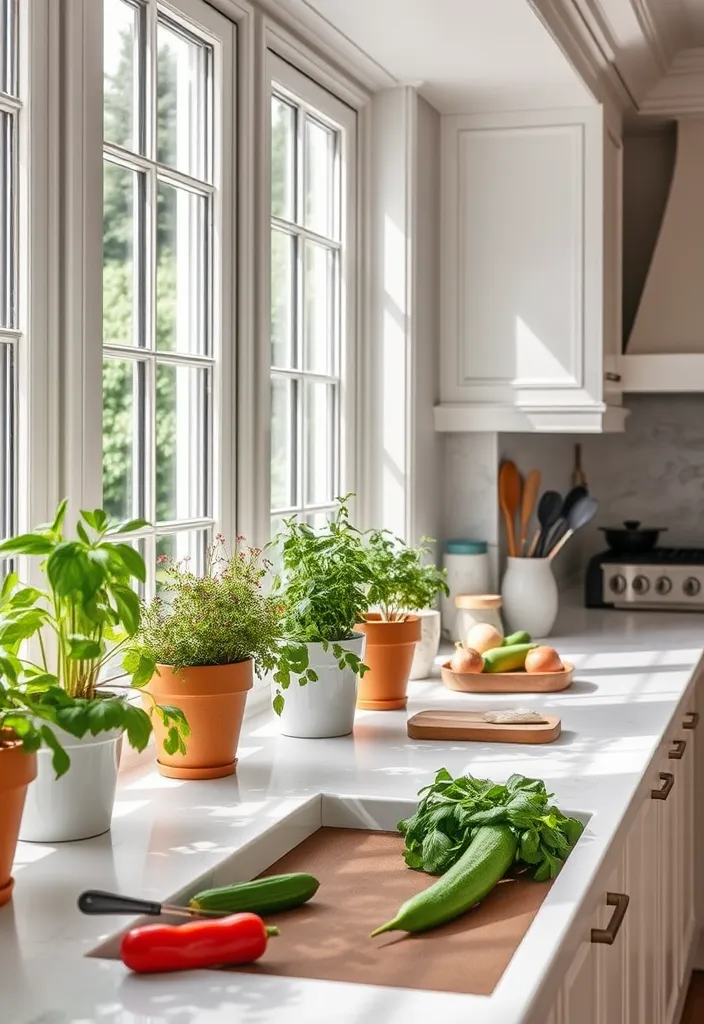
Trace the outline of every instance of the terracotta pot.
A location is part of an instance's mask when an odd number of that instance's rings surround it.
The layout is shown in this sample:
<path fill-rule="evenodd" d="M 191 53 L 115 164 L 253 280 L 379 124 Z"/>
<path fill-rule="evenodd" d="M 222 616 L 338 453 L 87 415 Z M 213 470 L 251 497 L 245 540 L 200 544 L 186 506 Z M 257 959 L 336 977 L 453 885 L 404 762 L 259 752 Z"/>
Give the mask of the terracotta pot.
<path fill-rule="evenodd" d="M 186 754 L 168 755 L 162 745 L 167 733 L 158 716 L 152 715 L 156 744 L 158 769 L 161 774 L 171 778 L 188 779 L 213 779 L 232 775 L 236 769 L 236 752 L 245 708 L 247 691 L 253 687 L 253 669 L 251 660 L 222 666 L 199 666 L 185 667 L 176 674 L 171 666 L 157 665 L 159 675 L 154 675 L 145 689 L 161 704 L 174 706 L 182 709 L 190 727 L 190 734 L 186 739 Z M 144 708 L 149 712 L 154 703 L 147 697 L 143 697 Z"/>
<path fill-rule="evenodd" d="M 4 741 L 6 745 L 0 747 L 0 907 L 10 901 L 14 883 L 11 872 L 28 785 L 35 779 L 37 772 L 37 761 L 36 754 L 25 753 L 20 743 L 8 739 L 7 734 L 3 737 L 0 730 L 0 744 Z"/>
<path fill-rule="evenodd" d="M 365 634 L 367 639 L 364 661 L 370 668 L 359 681 L 357 708 L 371 710 L 394 710 L 406 708 L 407 700 L 407 687 L 416 644 L 421 639 L 421 623 L 418 615 L 409 615 L 402 622 L 383 622 L 379 613 L 367 613 L 364 622 L 354 627 Z"/>

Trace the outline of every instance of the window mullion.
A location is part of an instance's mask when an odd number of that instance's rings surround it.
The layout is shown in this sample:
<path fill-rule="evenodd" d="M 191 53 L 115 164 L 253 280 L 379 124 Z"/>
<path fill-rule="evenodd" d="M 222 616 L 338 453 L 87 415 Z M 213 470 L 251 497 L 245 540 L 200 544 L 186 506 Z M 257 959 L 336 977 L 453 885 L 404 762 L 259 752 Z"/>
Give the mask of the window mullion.
<path fill-rule="evenodd" d="M 158 87 L 157 0 L 147 0 L 144 22 L 145 28 L 145 75 L 144 110 L 145 153 L 151 163 L 146 173 L 146 198 L 143 278 L 145 291 L 143 320 L 145 349 L 154 353 L 157 349 L 157 306 L 156 301 L 157 279 L 158 181 L 156 168 L 158 116 Z M 144 474 L 142 484 L 147 520 L 154 525 L 154 532 L 147 546 L 148 562 L 148 580 L 154 580 L 156 560 L 157 486 L 156 467 L 157 365 L 156 357 L 146 359 L 143 413 L 143 440 L 142 465 Z"/>

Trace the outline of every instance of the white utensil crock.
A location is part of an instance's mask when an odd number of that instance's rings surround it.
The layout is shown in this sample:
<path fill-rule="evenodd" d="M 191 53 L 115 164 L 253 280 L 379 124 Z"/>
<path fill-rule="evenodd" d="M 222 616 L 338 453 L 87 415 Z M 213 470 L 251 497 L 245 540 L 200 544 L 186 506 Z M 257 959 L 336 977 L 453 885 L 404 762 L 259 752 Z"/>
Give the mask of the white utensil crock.
<path fill-rule="evenodd" d="M 410 680 L 426 679 L 431 675 L 435 658 L 438 653 L 441 634 L 441 613 L 431 608 L 413 612 L 420 617 L 421 627 L 421 639 L 416 645 L 410 676 Z"/>
<path fill-rule="evenodd" d="M 56 727 L 54 731 L 70 757 L 71 763 L 69 770 L 57 780 L 52 765 L 52 754 L 47 748 L 37 751 L 38 770 L 37 777 L 28 790 L 19 837 L 21 841 L 51 843 L 87 839 L 104 833 L 110 829 L 123 734 L 121 730 L 113 730 L 93 736 L 89 734 L 79 739 Z"/>
<path fill-rule="evenodd" d="M 548 637 L 554 624 L 558 609 L 558 590 L 549 559 L 545 558 L 531 558 L 509 557 L 502 585 L 503 615 L 510 632 L 525 630 L 534 638 Z"/>
<path fill-rule="evenodd" d="M 330 643 L 326 652 L 320 643 L 307 644 L 309 655 L 309 666 L 318 674 L 318 680 L 301 686 L 296 677 L 283 693 L 285 703 L 280 719 L 282 735 L 299 738 L 328 738 L 348 735 L 352 732 L 357 698 L 358 675 L 349 668 L 340 669 Z M 351 639 L 339 642 L 341 647 L 354 653 L 363 660 L 366 637 L 361 634 L 355 634 Z"/>

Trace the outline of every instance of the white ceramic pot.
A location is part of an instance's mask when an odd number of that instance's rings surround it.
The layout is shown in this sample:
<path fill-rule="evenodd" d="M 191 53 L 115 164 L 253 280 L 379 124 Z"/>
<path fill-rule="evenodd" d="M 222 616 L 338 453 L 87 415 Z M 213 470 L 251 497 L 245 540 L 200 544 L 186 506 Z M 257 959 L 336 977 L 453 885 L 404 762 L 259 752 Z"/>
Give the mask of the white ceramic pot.
<path fill-rule="evenodd" d="M 515 558 L 509 557 L 502 585 L 503 616 L 510 632 L 526 629 L 535 639 L 549 636 L 556 618 L 558 609 L 558 590 L 549 559 L 543 558 Z"/>
<path fill-rule="evenodd" d="M 357 698 L 358 677 L 350 668 L 340 669 L 330 644 L 326 652 L 320 643 L 307 644 L 309 655 L 309 666 L 318 674 L 318 680 L 301 686 L 296 678 L 283 693 L 285 704 L 280 719 L 281 731 L 283 735 L 300 738 L 327 738 L 347 735 L 352 732 Z M 363 660 L 366 637 L 361 634 L 354 634 L 353 638 L 341 642 L 340 646 L 354 653 Z"/>
<path fill-rule="evenodd" d="M 413 661 L 409 678 L 412 680 L 425 679 L 431 675 L 435 658 L 438 653 L 441 635 L 441 613 L 433 609 L 424 609 L 413 613 L 420 617 L 421 629 L 421 639 L 416 645 Z"/>
<path fill-rule="evenodd" d="M 50 750 L 42 749 L 37 752 L 38 769 L 37 777 L 28 790 L 19 836 L 21 841 L 51 843 L 87 839 L 104 833 L 110 829 L 123 734 L 121 730 L 113 730 L 94 736 L 88 734 L 80 740 L 60 729 L 54 729 L 71 760 L 70 769 L 57 780 L 52 767 Z"/>

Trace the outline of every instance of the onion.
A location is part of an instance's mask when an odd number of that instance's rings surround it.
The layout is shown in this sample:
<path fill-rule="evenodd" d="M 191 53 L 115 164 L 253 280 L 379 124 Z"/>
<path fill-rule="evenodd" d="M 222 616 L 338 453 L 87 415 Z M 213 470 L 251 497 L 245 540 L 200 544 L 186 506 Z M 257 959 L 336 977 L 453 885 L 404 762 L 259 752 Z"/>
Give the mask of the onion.
<path fill-rule="evenodd" d="M 484 666 L 484 662 L 480 653 L 473 649 L 464 647 L 460 642 L 455 645 L 456 649 L 451 659 L 449 664 L 452 671 L 459 673 L 467 673 L 478 674 L 482 673 Z"/>
<path fill-rule="evenodd" d="M 525 663 L 525 671 L 529 673 L 548 673 L 564 671 L 564 667 L 558 653 L 553 648 L 546 646 L 541 646 L 533 649 L 528 652 Z"/>
<path fill-rule="evenodd" d="M 468 632 L 464 639 L 466 647 L 474 650 L 482 654 L 489 650 L 502 646 L 503 640 L 503 636 L 495 627 L 488 623 L 476 623 Z"/>

